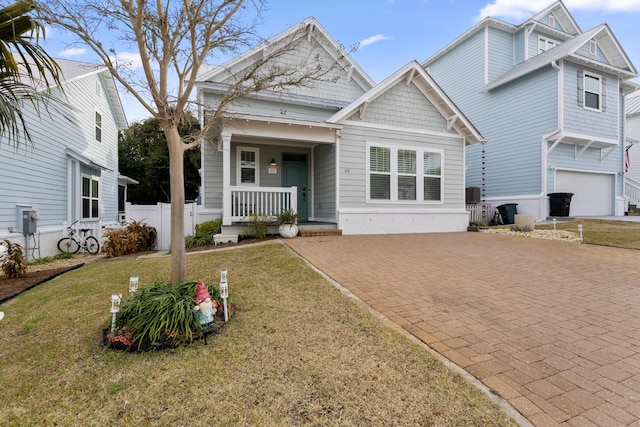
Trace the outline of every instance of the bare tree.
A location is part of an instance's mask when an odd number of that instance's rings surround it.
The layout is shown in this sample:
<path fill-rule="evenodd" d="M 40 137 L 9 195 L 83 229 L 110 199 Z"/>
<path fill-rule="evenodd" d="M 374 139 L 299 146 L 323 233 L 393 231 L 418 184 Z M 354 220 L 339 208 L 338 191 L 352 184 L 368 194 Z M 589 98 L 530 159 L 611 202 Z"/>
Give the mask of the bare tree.
<path fill-rule="evenodd" d="M 299 37 L 292 36 L 283 42 L 270 46 L 267 54 L 244 70 L 229 72 L 231 81 L 223 94 L 217 107 L 208 112 L 200 133 L 185 141 L 177 131 L 185 111 L 195 106 L 192 94 L 198 73 L 205 61 L 236 53 L 259 42 L 256 30 L 264 5 L 264 0 L 81 0 L 50 0 L 39 3 L 43 19 L 50 24 L 75 34 L 79 42 L 87 45 L 95 52 L 117 81 L 145 107 L 154 118 L 158 120 L 166 136 L 170 159 L 171 223 L 171 278 L 174 283 L 186 279 L 186 258 L 183 229 L 185 192 L 184 187 L 183 160 L 185 151 L 198 146 L 220 121 L 228 103 L 252 93 L 264 90 L 283 90 L 295 86 L 309 86 L 326 76 L 332 67 L 323 67 L 311 55 L 302 63 L 285 66 L 276 63 L 278 58 L 295 48 Z M 121 49 L 134 49 L 139 55 L 142 72 L 138 72 L 119 54 Z"/>

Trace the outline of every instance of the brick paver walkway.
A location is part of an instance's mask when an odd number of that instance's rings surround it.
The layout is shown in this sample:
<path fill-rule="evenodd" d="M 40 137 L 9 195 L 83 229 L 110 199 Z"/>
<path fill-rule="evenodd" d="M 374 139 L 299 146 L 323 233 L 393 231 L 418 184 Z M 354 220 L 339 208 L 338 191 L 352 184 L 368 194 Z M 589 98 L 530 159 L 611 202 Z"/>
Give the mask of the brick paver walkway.
<path fill-rule="evenodd" d="M 479 233 L 445 233 L 435 234 L 320 237 L 291 239 L 286 244 L 376 310 L 470 373 L 500 395 L 536 426 L 640 426 L 640 252 L 573 243 Z"/>

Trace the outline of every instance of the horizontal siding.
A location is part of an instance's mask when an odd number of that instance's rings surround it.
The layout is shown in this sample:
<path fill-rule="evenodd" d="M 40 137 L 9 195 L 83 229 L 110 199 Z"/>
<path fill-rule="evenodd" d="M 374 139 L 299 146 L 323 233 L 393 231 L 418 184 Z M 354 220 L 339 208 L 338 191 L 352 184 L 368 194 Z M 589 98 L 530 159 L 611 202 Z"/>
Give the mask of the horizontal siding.
<path fill-rule="evenodd" d="M 566 131 L 596 136 L 604 138 L 618 139 L 618 116 L 620 112 L 618 83 L 618 79 L 616 76 L 604 74 L 600 72 L 565 62 L 564 71 L 564 128 Z M 606 78 L 606 110 L 602 112 L 596 111 L 588 110 L 578 105 L 578 70 L 588 71 Z"/>
<path fill-rule="evenodd" d="M 340 189 L 340 208 L 390 207 L 405 208 L 422 207 L 450 209 L 463 207 L 464 194 L 463 161 L 463 144 L 461 139 L 431 136 L 415 133 L 362 127 L 355 124 L 345 124 L 339 145 L 340 159 L 339 169 Z M 367 143 L 392 144 L 403 147 L 430 148 L 444 150 L 444 204 L 420 203 L 366 203 L 366 147 Z"/>
<path fill-rule="evenodd" d="M 314 216 L 320 218 L 331 219 L 335 219 L 336 205 L 336 146 L 333 144 L 329 145 L 319 145 L 314 150 L 314 172 L 313 181 L 314 195 L 313 199 L 314 203 Z"/>
<path fill-rule="evenodd" d="M 489 63 L 488 61 L 488 82 L 494 81 L 513 67 L 514 63 L 514 55 L 513 51 L 514 47 L 513 34 L 490 27 L 488 35 Z"/>
<path fill-rule="evenodd" d="M 515 57 L 514 63 L 519 64 L 525 60 L 525 36 L 526 30 L 523 29 L 518 31 L 515 35 L 514 52 L 514 59 Z"/>
<path fill-rule="evenodd" d="M 470 117 L 488 141 L 485 148 L 486 197 L 517 195 L 538 194 L 541 190 L 541 152 L 542 136 L 557 129 L 557 72 L 549 66 L 528 76 L 506 85 L 482 96 L 486 108 L 473 112 Z M 482 169 L 481 160 L 478 155 L 468 158 L 468 169 L 477 171 Z"/>
<path fill-rule="evenodd" d="M 234 113 L 255 115 L 280 118 L 284 119 L 287 118 L 300 120 L 325 121 L 336 113 L 338 109 L 332 108 L 318 108 L 297 104 L 288 103 L 280 101 L 271 101 L 247 97 L 231 103 L 227 106 L 226 111 Z M 220 101 L 220 97 L 211 93 L 205 93 L 205 103 L 208 105 L 217 105 Z"/>
<path fill-rule="evenodd" d="M 484 70 L 485 49 L 484 44 L 484 31 L 479 31 L 463 42 L 453 50 L 429 65 L 429 72 L 445 92 L 457 105 L 464 112 L 477 106 L 479 88 L 485 85 Z"/>
<path fill-rule="evenodd" d="M 201 147 L 202 162 L 203 166 L 202 175 L 202 189 L 204 196 L 204 208 L 209 209 L 222 209 L 223 170 L 223 153 L 217 150 L 217 141 L 215 142 L 205 142 Z"/>
<path fill-rule="evenodd" d="M 25 116 L 34 144 L 33 150 L 23 142 L 17 150 L 7 145 L 6 138 L 0 141 L 0 162 L 3 172 L 3 179 L 0 183 L 0 229 L 16 226 L 16 204 L 28 204 L 40 212 L 39 226 L 58 225 L 69 219 L 67 214 L 68 196 L 67 147 L 109 169 L 101 172 L 101 191 L 102 203 L 101 219 L 114 222 L 117 218 L 117 173 L 118 169 L 117 144 L 117 125 L 100 79 L 96 74 L 65 84 L 65 92 L 73 109 L 56 106 L 38 116 L 30 105 L 25 105 Z M 102 114 L 102 143 L 96 142 L 94 136 L 95 111 Z"/>

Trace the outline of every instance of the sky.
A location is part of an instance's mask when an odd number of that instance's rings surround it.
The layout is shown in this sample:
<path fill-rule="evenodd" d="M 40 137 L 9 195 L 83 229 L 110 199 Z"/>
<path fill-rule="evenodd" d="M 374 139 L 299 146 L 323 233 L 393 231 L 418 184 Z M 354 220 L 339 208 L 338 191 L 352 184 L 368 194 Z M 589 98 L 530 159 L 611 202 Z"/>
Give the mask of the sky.
<path fill-rule="evenodd" d="M 266 39 L 311 16 L 315 17 L 328 33 L 348 50 L 358 45 L 358 49 L 350 55 L 375 82 L 379 82 L 412 60 L 422 61 L 428 58 L 469 29 L 487 15 L 517 25 L 556 1 L 553 0 L 272 0 L 267 3 L 267 10 L 262 16 L 264 21 L 258 28 L 258 33 Z M 640 71 L 640 0 L 564 0 L 565 5 L 583 32 L 606 22 L 636 68 Z M 81 45 L 76 45 L 71 49 L 60 42 L 65 38 L 51 31 L 46 40 L 46 50 L 54 57 L 95 63 L 95 56 Z M 122 92 L 121 97 L 129 123 L 145 119 L 151 115 L 132 98 Z M 135 65 L 136 53 L 124 51 L 121 55 L 129 56 Z M 633 81 L 640 83 L 640 79 L 636 77 Z"/>

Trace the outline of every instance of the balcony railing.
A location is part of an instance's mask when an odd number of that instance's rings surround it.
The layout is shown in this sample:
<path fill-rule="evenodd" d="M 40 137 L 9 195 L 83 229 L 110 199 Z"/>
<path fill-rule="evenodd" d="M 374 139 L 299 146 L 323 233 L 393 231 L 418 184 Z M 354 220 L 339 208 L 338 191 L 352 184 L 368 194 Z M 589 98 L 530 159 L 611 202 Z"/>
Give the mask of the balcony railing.
<path fill-rule="evenodd" d="M 242 187 L 236 186 L 231 188 L 231 222 L 245 222 L 251 219 L 252 215 L 264 216 L 273 218 L 283 211 L 291 209 L 297 211 L 297 187 Z"/>

